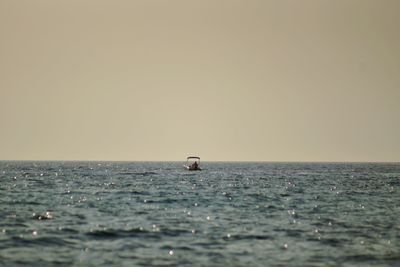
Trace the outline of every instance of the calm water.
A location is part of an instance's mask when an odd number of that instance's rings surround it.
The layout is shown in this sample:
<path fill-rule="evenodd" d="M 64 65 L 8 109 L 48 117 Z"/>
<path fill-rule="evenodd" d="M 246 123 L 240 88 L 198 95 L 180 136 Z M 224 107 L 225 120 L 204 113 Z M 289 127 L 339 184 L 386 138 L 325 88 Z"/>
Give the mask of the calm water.
<path fill-rule="evenodd" d="M 0 162 L 0 266 L 246 266 L 400 266 L 400 164 L 234 163 L 203 163 L 204 170 L 200 172 L 190 172 L 183 170 L 182 163 L 172 162 L 154 163 L 78 162 Z"/>

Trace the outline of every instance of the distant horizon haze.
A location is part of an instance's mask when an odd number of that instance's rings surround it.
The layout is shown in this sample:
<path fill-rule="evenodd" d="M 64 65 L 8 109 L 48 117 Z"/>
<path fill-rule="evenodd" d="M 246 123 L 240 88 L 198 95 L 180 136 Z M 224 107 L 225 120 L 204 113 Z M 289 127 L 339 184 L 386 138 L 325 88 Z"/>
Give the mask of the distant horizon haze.
<path fill-rule="evenodd" d="M 400 149 L 400 1 L 352 0 L 323 1 L 319 0 L 248 0 L 195 1 L 93 0 L 1 0 L 0 6 L 0 160 L 185 161 L 187 156 L 199 156 L 206 161 L 317 162 L 400 162 Z"/>

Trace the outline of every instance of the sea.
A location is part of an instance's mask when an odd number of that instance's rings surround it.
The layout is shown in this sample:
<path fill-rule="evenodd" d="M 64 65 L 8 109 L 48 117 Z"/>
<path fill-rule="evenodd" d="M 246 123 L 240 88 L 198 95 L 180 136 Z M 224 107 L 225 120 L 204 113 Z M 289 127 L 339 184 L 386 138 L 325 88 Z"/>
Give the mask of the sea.
<path fill-rule="evenodd" d="M 0 161 L 0 266 L 8 267 L 19 266 L 255 266 L 400 266 L 400 163 L 325 163 L 261 162 L 201 162 L 202 171 L 186 171 L 180 162 L 68 162 Z"/>

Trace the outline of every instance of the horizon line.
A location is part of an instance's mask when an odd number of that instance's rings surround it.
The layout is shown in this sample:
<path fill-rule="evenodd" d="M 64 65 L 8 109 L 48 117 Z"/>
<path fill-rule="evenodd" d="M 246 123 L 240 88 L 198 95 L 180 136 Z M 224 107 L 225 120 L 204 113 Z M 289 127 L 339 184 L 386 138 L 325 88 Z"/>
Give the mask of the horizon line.
<path fill-rule="evenodd" d="M 200 162 L 219 163 L 377 163 L 396 164 L 400 163 L 400 161 L 326 161 L 322 160 L 318 161 L 298 160 L 278 161 L 280 160 L 203 160 Z M 46 160 L 40 159 L 25 159 L 21 160 L 15 159 L 0 159 L 0 162 L 121 162 L 128 163 L 141 162 L 146 163 L 144 162 L 152 163 L 152 162 L 156 163 L 177 162 L 184 162 L 187 160 L 86 160 L 88 159 L 82 160 L 83 159 L 76 160 L 66 159 L 68 160 L 50 159 L 52 160 L 44 159 Z"/>

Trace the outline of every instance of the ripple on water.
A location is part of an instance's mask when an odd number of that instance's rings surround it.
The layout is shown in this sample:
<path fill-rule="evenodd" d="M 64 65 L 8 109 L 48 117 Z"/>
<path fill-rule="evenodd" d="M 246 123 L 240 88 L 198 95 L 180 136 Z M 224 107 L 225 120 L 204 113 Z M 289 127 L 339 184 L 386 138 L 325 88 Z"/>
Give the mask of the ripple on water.
<path fill-rule="evenodd" d="M 2 179 L 0 199 L 0 265 L 9 266 L 35 265 L 54 266 L 57 261 L 60 266 L 210 266 L 286 266 L 359 265 L 394 266 L 398 262 L 400 213 L 398 206 L 400 202 L 400 164 L 253 163 L 206 163 L 203 171 L 194 173 L 183 171 L 180 163 L 60 162 L 0 162 L 0 174 Z"/>

